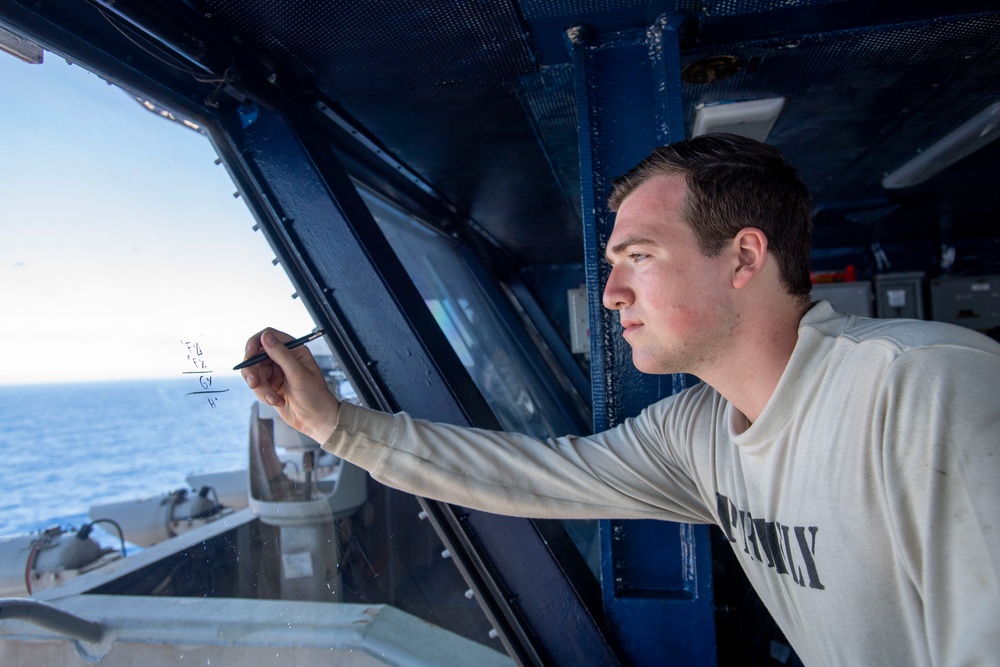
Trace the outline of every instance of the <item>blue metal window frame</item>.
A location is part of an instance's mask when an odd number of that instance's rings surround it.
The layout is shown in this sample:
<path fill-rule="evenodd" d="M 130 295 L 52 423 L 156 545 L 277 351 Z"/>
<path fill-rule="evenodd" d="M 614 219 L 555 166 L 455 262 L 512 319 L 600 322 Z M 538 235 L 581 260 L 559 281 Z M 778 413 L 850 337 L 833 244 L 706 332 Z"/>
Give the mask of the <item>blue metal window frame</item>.
<path fill-rule="evenodd" d="M 250 206 L 258 213 L 262 229 L 317 322 L 330 332 L 344 369 L 367 404 L 383 410 L 406 410 L 415 416 L 462 425 L 496 429 L 501 427 L 479 393 L 371 216 L 328 141 L 327 129 L 310 104 L 271 110 L 260 107 L 250 123 L 228 117 L 214 135 L 224 160 L 232 169 Z M 591 577 L 563 531 L 554 529 L 554 523 L 500 516 L 421 499 L 424 507 L 511 656 L 520 664 L 620 664 L 617 649 L 600 620 L 600 608 L 586 584 Z M 426 377 L 428 382 L 413 383 L 412 377 Z M 401 346 L 411 354 L 397 354 Z M 568 617 L 571 623 L 553 622 Z"/>

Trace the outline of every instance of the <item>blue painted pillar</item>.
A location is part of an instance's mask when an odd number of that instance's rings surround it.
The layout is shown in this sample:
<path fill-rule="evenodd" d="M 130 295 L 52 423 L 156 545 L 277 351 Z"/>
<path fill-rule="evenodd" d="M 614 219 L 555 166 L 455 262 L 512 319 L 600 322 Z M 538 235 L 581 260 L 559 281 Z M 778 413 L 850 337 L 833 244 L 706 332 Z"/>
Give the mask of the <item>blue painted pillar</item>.
<path fill-rule="evenodd" d="M 645 29 L 599 33 L 580 26 L 567 31 L 575 64 L 587 281 L 591 332 L 591 362 L 595 430 L 603 430 L 639 413 L 645 406 L 684 388 L 689 380 L 684 376 L 657 376 L 640 373 L 632 366 L 630 349 L 621 336 L 617 316 L 602 307 L 601 297 L 609 270 L 603 259 L 606 242 L 613 228 L 613 216 L 605 204 L 612 178 L 625 172 L 657 146 L 684 139 L 677 29 L 680 17 L 664 16 Z M 606 621 L 631 663 L 638 665 L 716 665 L 716 660 L 709 535 L 707 527 L 658 521 L 603 521 L 601 525 L 602 584 Z"/>

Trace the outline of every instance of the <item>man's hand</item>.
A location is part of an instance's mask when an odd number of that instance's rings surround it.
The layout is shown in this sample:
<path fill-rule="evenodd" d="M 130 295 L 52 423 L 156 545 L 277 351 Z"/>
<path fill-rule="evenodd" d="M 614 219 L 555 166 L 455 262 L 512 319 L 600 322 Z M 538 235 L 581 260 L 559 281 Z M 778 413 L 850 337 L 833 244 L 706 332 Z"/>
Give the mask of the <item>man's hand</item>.
<path fill-rule="evenodd" d="M 336 426 L 339 416 L 340 403 L 327 387 L 323 374 L 309 350 L 304 346 L 289 351 L 284 345 L 294 338 L 280 331 L 268 328 L 251 337 L 247 342 L 245 360 L 263 351 L 267 353 L 269 359 L 241 370 L 241 374 L 258 399 L 274 407 L 285 422 L 290 426 L 322 444 L 326 441 Z"/>

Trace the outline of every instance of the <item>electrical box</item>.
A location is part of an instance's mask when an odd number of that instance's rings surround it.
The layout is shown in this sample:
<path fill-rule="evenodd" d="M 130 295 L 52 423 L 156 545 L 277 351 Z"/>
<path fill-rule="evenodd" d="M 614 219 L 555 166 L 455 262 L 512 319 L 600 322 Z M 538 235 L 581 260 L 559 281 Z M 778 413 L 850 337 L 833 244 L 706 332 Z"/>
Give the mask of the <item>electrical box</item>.
<path fill-rule="evenodd" d="M 958 325 L 984 332 L 1000 326 L 1000 274 L 974 277 L 943 277 L 935 279 L 931 282 L 931 306 L 933 319 Z"/>
<path fill-rule="evenodd" d="M 871 283 L 866 281 L 852 282 L 824 283 L 813 285 L 811 296 L 812 301 L 825 300 L 830 302 L 834 310 L 840 313 L 869 317 L 873 316 L 872 293 Z"/>
<path fill-rule="evenodd" d="M 923 282 L 925 274 L 921 272 L 877 274 L 874 279 L 876 316 L 882 318 L 897 318 L 924 319 L 923 290 Z"/>

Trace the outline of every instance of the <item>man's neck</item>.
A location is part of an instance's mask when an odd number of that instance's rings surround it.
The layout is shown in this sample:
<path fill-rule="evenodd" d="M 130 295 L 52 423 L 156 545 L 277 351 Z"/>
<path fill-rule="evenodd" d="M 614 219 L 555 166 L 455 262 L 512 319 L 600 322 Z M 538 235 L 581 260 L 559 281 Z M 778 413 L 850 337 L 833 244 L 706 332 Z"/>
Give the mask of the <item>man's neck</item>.
<path fill-rule="evenodd" d="M 758 306 L 752 309 L 742 318 L 730 349 L 712 369 L 706 370 L 698 377 L 714 388 L 736 408 L 747 417 L 749 423 L 755 422 L 772 396 L 787 365 L 798 339 L 799 322 L 808 308 L 795 301 L 782 301 L 770 308 Z"/>

